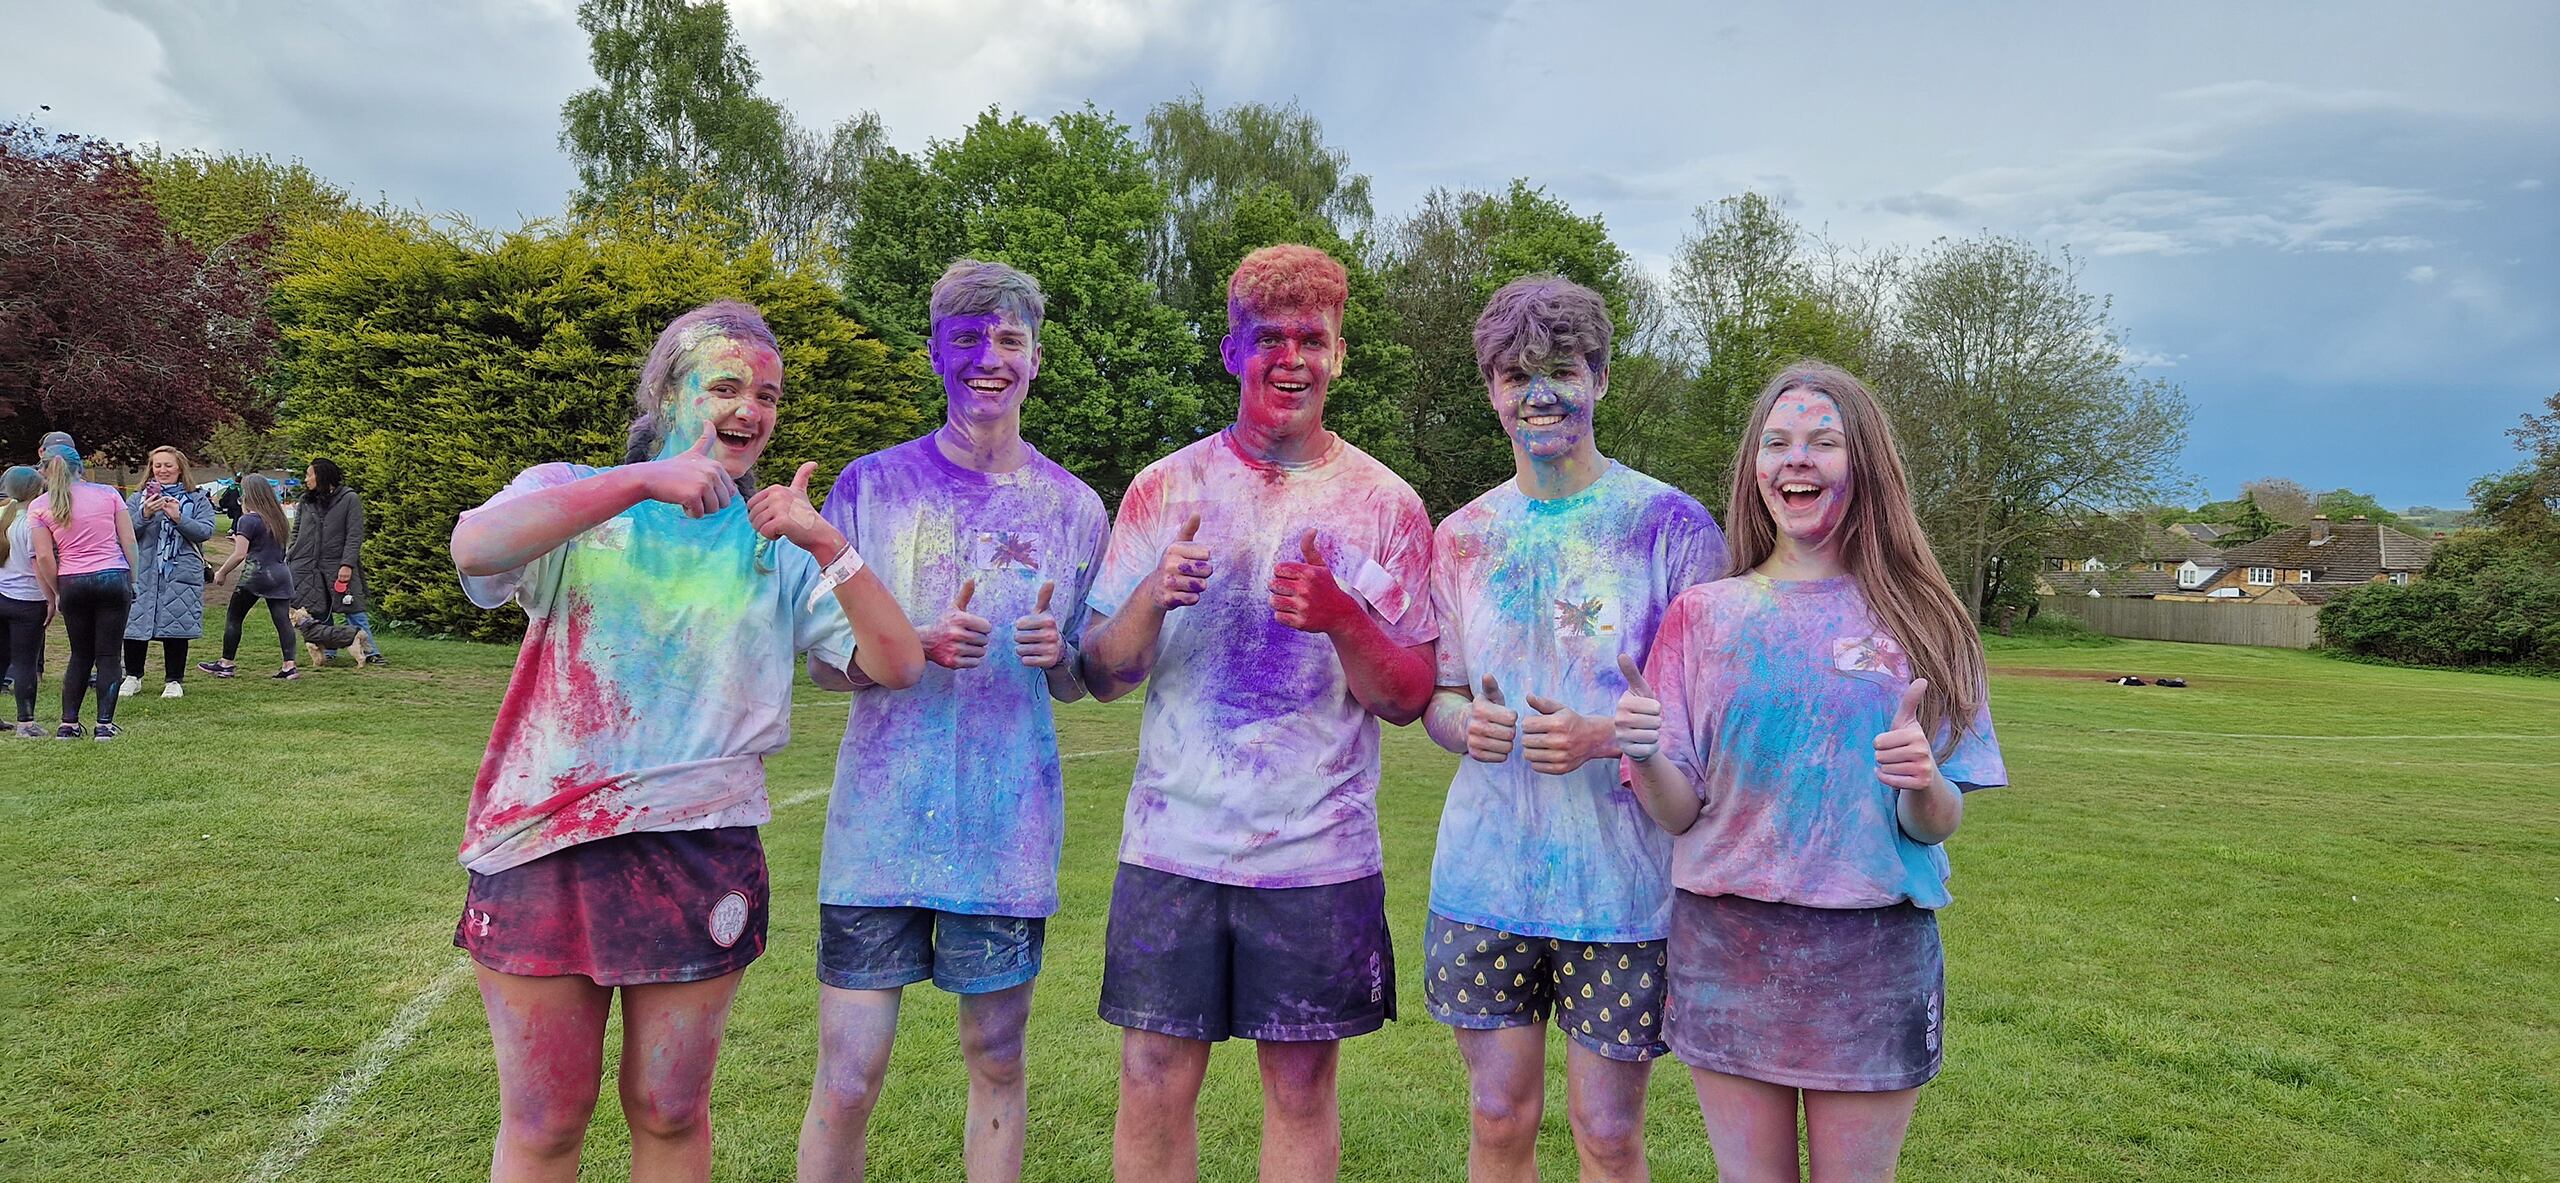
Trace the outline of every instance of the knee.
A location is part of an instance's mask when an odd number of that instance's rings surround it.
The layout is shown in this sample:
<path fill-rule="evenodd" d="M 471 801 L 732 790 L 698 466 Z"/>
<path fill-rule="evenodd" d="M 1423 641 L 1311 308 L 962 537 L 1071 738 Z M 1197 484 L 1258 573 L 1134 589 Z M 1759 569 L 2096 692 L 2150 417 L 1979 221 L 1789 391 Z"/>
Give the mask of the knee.
<path fill-rule="evenodd" d="M 1570 1122 L 1578 1147 L 1584 1155 L 1596 1163 L 1613 1167 L 1629 1166 L 1643 1159 L 1643 1114 L 1640 1107 L 1632 1110 L 1576 1103 L 1569 1107 Z"/>
<path fill-rule="evenodd" d="M 1022 1026 L 1018 1024 L 968 1027 L 962 1032 L 962 1050 L 970 1075 L 977 1083 L 998 1088 L 1010 1088 L 1021 1084 L 1024 1079 L 1024 1034 Z"/>
<path fill-rule="evenodd" d="M 870 1071 L 860 1065 L 847 1064 L 840 1066 L 823 1066 L 817 1078 L 812 1104 L 835 1122 L 858 1125 L 866 1122 L 878 1103 L 885 1073 Z"/>
<path fill-rule="evenodd" d="M 1474 1135 L 1478 1143 L 1488 1147 L 1506 1150 L 1516 1150 L 1534 1145 L 1543 1114 L 1542 1097 L 1534 1095 L 1524 1098 L 1505 1094 L 1497 1090 L 1476 1090 L 1471 1096 L 1470 1114 Z"/>
<path fill-rule="evenodd" d="M 597 1094 L 591 1088 L 580 1095 L 515 1098 L 501 1099 L 501 1140 L 544 1159 L 579 1152 L 594 1110 Z"/>
<path fill-rule="evenodd" d="M 1265 1056 L 1261 1063 L 1266 1108 L 1273 1116 L 1294 1124 L 1327 1119 L 1334 1113 L 1337 1061 L 1331 1054 Z"/>
<path fill-rule="evenodd" d="M 624 1082 L 621 1092 L 622 1105 L 626 1119 L 635 1135 L 644 1135 L 663 1140 L 680 1139 L 708 1126 L 709 1082 L 707 1076 L 697 1083 L 658 1078 Z"/>

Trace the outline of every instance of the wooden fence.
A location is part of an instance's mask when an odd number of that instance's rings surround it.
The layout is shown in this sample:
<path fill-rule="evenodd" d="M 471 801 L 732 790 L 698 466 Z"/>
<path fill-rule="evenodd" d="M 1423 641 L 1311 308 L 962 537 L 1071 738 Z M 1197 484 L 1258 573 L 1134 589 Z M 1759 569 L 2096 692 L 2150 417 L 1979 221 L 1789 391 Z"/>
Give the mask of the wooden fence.
<path fill-rule="evenodd" d="M 2126 638 L 2308 649 L 2316 645 L 2318 608 L 2311 606 L 2169 601 L 2135 598 L 2058 595 L 2042 598 L 2043 610 L 2062 613 L 2103 634 Z"/>

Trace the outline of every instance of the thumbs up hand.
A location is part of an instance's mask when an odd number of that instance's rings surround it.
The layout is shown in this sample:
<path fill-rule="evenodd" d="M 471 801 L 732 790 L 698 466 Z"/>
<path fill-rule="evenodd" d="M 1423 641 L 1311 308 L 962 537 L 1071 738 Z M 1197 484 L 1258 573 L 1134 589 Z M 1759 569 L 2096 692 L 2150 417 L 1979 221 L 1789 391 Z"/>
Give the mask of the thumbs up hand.
<path fill-rule="evenodd" d="M 976 590 L 973 578 L 964 580 L 950 605 L 935 623 L 919 632 L 926 657 L 934 663 L 954 670 L 975 669 L 984 661 L 993 624 L 985 618 L 966 610 Z"/>
<path fill-rule="evenodd" d="M 791 484 L 761 488 L 748 500 L 750 523 L 759 535 L 766 538 L 788 538 L 825 562 L 844 546 L 844 540 L 840 532 L 820 516 L 811 501 L 808 489 L 809 480 L 818 467 L 814 461 L 800 465 Z"/>
<path fill-rule="evenodd" d="M 1592 759 L 1607 755 L 1615 731 L 1610 721 L 1587 718 L 1558 701 L 1537 695 L 1528 695 L 1526 701 L 1534 713 L 1523 721 L 1522 751 L 1534 771 L 1550 775 L 1565 775 Z"/>
<path fill-rule="evenodd" d="M 1016 655 L 1025 667 L 1045 670 L 1057 666 L 1063 658 L 1063 643 L 1057 618 L 1051 613 L 1050 604 L 1056 586 L 1054 581 L 1045 581 L 1041 586 L 1031 613 L 1017 619 L 1015 623 L 1014 648 Z"/>
<path fill-rule="evenodd" d="M 647 498 L 680 507 L 691 517 L 699 518 L 718 512 L 736 499 L 736 480 L 710 453 L 715 434 L 707 425 L 693 447 L 676 455 L 640 466 L 644 471 L 643 485 Z"/>
<path fill-rule="evenodd" d="M 1874 738 L 1879 779 L 1896 790 L 1914 790 L 1928 788 L 1938 780 L 1938 766 L 1926 733 L 1919 720 L 1919 708 L 1929 687 L 1927 678 L 1916 679 L 1903 691 L 1889 729 Z"/>
<path fill-rule="evenodd" d="M 1629 689 L 1619 699 L 1613 723 L 1615 739 L 1622 753 L 1631 760 L 1642 762 L 1652 759 L 1659 750 L 1662 704 L 1632 656 L 1621 652 L 1618 664 Z"/>
<path fill-rule="evenodd" d="M 1472 698 L 1466 725 L 1466 745 L 1469 758 L 1488 763 L 1501 763 L 1507 760 L 1514 745 L 1518 713 L 1506 705 L 1496 678 L 1489 674 L 1482 677 L 1482 693 Z"/>
<path fill-rule="evenodd" d="M 1300 631 L 1330 635 L 1350 625 L 1363 612 L 1359 604 L 1339 586 L 1318 546 L 1317 533 L 1311 529 L 1302 534 L 1299 561 L 1277 563 L 1269 588 L 1274 616 L 1285 625 Z"/>
<path fill-rule="evenodd" d="M 1156 607 L 1162 611 L 1197 604 L 1214 569 L 1209 548 L 1195 541 L 1200 525 L 1200 517 L 1196 513 L 1191 515 L 1174 542 L 1167 545 L 1160 557 L 1159 566 L 1144 585 Z"/>

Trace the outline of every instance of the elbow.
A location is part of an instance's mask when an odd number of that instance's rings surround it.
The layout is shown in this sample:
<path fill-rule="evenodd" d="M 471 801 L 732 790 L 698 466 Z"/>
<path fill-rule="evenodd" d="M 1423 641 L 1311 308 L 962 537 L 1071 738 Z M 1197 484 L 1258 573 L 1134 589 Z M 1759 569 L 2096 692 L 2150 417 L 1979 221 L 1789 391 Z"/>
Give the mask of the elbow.
<path fill-rule="evenodd" d="M 883 660 L 879 669 L 867 669 L 863 672 L 875 683 L 892 690 L 904 690 L 915 686 L 923 677 L 925 662 L 920 644 L 911 641 Z"/>

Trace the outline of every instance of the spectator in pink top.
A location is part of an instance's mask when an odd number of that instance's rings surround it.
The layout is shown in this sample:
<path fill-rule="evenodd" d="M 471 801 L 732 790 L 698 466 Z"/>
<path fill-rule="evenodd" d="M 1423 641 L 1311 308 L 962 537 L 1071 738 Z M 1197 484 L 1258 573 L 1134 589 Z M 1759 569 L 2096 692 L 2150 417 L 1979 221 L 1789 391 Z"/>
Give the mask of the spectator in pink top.
<path fill-rule="evenodd" d="M 57 739 L 82 739 L 81 708 L 94 675 L 98 699 L 96 740 L 109 740 L 119 734 L 113 720 L 122 672 L 120 645 L 133 593 L 131 576 L 139 554 L 132 521 L 115 489 L 78 479 L 85 465 L 67 438 L 44 449 L 40 467 L 46 492 L 31 505 L 36 572 L 48 599 L 55 603 L 69 633 L 71 660 L 63 678 L 61 722 L 55 733 Z"/>

